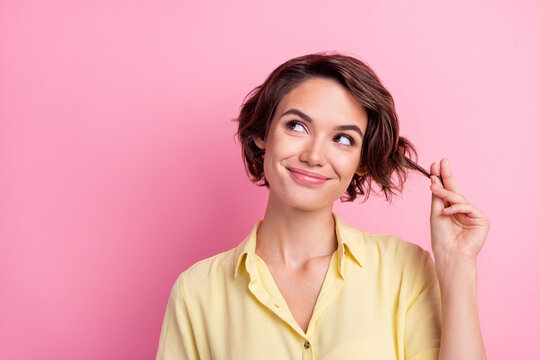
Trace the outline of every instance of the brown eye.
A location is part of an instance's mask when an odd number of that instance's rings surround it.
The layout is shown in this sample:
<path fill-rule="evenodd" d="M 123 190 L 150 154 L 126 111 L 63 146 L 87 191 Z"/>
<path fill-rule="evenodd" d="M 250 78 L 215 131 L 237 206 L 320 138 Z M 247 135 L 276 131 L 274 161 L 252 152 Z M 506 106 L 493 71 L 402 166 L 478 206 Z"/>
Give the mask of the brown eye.
<path fill-rule="evenodd" d="M 347 139 L 348 143 L 342 145 L 350 146 L 354 146 L 355 144 L 355 142 L 352 137 L 349 136 L 344 134 L 340 134 L 335 138 L 343 138 Z"/>
<path fill-rule="evenodd" d="M 300 122 L 294 120 L 287 122 L 286 127 L 290 130 L 296 131 L 297 130 L 292 130 L 298 126 L 295 125 L 297 125 L 303 128 L 304 126 Z"/>

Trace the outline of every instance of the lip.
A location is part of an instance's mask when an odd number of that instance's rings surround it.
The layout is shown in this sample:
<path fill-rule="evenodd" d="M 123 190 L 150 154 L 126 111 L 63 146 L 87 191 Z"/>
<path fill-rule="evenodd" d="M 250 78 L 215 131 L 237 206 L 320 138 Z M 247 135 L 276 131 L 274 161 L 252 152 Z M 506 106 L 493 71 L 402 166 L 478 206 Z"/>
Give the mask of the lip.
<path fill-rule="evenodd" d="M 287 168 L 294 179 L 303 184 L 312 185 L 319 185 L 324 183 L 329 180 L 329 179 L 321 175 L 303 170 L 294 168 Z"/>
<path fill-rule="evenodd" d="M 308 176 L 313 178 L 325 180 L 326 180 L 330 179 L 326 177 L 319 174 L 296 168 L 290 167 L 287 168 L 287 169 L 293 172 Z"/>

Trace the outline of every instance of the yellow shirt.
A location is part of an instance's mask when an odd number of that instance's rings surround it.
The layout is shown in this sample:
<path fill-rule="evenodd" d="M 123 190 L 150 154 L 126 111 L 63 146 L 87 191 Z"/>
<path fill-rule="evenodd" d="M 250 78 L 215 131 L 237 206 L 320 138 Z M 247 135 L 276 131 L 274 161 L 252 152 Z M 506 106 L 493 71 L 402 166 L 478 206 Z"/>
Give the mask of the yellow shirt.
<path fill-rule="evenodd" d="M 171 291 L 163 322 L 156 359 L 214 359 L 218 360 L 311 359 L 331 360 L 360 359 L 396 359 L 419 360 L 438 358 L 441 326 L 441 307 L 439 287 L 432 258 L 429 253 L 418 246 L 391 235 L 378 235 L 360 231 L 345 224 L 340 217 L 333 213 L 338 247 L 332 257 L 306 333 L 297 324 L 262 258 L 255 254 L 256 234 L 262 220 L 258 221 L 248 236 L 235 248 L 198 262 L 179 275 Z"/>

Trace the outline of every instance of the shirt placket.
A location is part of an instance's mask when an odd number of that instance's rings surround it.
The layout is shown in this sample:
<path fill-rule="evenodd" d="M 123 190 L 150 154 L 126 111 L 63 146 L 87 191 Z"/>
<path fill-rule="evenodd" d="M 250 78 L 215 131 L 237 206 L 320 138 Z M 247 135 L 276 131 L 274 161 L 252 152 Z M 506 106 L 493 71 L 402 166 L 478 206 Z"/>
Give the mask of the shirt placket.
<path fill-rule="evenodd" d="M 327 309 L 332 300 L 339 294 L 343 285 L 343 279 L 338 274 L 338 260 L 334 254 L 330 263 L 329 268 L 322 287 L 321 292 L 318 298 L 306 334 L 300 327 L 295 320 L 286 303 L 282 296 L 278 294 L 273 295 L 269 285 L 263 286 L 263 280 L 253 261 L 256 261 L 252 258 L 248 257 L 246 265 L 250 276 L 250 282 L 248 287 L 252 294 L 265 306 L 290 326 L 300 337 L 300 345 L 302 348 L 302 360 L 314 360 L 317 358 L 315 349 L 312 343 L 315 331 L 315 327 L 317 322 Z M 275 291 L 279 291 L 274 281 Z"/>
<path fill-rule="evenodd" d="M 251 292 L 256 298 L 260 302 L 290 326 L 298 333 L 304 337 L 305 335 L 294 319 L 283 299 L 273 295 L 271 291 L 263 284 L 263 280 L 260 275 L 254 263 L 255 260 L 250 257 L 247 260 L 247 269 L 250 275 L 250 281 L 248 287 Z"/>

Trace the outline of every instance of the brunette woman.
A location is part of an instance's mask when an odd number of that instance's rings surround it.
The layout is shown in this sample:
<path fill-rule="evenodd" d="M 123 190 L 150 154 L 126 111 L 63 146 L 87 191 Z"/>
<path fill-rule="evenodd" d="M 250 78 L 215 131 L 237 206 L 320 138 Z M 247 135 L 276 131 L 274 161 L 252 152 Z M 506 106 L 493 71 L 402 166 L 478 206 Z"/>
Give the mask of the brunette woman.
<path fill-rule="evenodd" d="M 398 119 L 392 97 L 372 69 L 356 58 L 336 53 L 317 53 L 291 59 L 275 69 L 263 83 L 247 95 L 237 120 L 246 171 L 253 182 L 268 188 L 268 202 L 264 216 L 237 247 L 198 262 L 182 273 L 173 286 L 164 318 L 157 359 L 443 359 L 447 360 L 484 359 L 485 354 L 480 329 L 476 298 L 476 257 L 487 237 L 489 220 L 461 194 L 446 158 L 431 164 L 429 173 L 416 164 L 417 154 L 412 144 L 399 134 Z M 410 170 L 420 171 L 431 179 L 431 241 L 434 259 L 421 247 L 393 235 L 368 233 L 347 225 L 333 210 L 335 200 L 354 201 L 358 195 L 368 197 L 373 184 L 377 184 L 388 201 L 401 189 Z"/>

